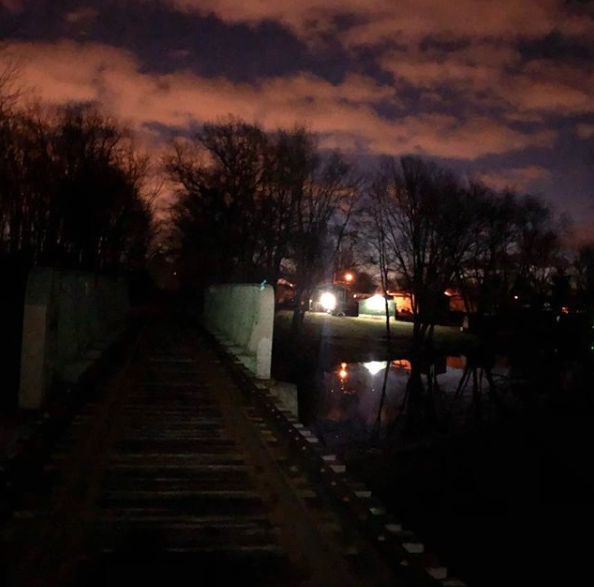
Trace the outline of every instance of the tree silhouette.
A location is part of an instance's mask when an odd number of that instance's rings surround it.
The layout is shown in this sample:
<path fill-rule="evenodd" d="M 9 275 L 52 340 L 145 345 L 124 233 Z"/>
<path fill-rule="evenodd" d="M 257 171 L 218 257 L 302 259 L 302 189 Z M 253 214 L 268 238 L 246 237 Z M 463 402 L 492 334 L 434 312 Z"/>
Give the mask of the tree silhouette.
<path fill-rule="evenodd" d="M 38 109 L 10 114 L 0 121 L 0 142 L 2 149 L 0 161 L 0 221 L 3 253 L 20 259 L 27 267 L 39 264 L 97 270 L 111 270 L 137 263 L 143 258 L 151 236 L 151 203 L 145 192 L 145 182 L 148 172 L 148 161 L 135 153 L 128 134 L 114 122 L 88 107 L 73 107 L 61 110 L 52 116 Z"/>
<path fill-rule="evenodd" d="M 178 198 L 171 211 L 175 241 L 184 267 L 191 267 L 192 276 L 198 286 L 214 282 L 267 280 L 275 287 L 284 262 L 289 265 L 297 284 L 295 322 L 298 330 L 303 317 L 302 303 L 329 268 L 344 234 L 344 230 L 351 213 L 356 182 L 352 177 L 352 170 L 338 154 L 323 155 L 319 150 L 314 136 L 303 128 L 266 133 L 256 125 L 232 119 L 206 125 L 189 141 L 178 141 L 166 166 L 170 178 L 177 187 Z"/>

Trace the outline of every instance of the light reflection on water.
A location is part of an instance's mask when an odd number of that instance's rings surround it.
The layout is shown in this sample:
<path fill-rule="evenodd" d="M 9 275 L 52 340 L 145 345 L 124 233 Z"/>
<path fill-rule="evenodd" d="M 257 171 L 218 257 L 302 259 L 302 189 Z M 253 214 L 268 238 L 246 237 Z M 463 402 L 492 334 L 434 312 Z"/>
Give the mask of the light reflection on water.
<path fill-rule="evenodd" d="M 362 363 L 340 363 L 333 370 L 322 373 L 318 381 L 318 386 L 313 413 L 312 427 L 327 445 L 336 447 L 367 443 L 376 430 L 383 430 L 405 413 L 405 405 L 407 386 L 411 373 L 411 364 L 407 359 L 391 361 L 389 370 L 386 374 L 387 361 L 373 361 Z M 439 358 L 433 365 L 436 380 L 442 397 L 454 399 L 466 365 L 465 357 L 452 356 Z M 502 376 L 507 370 L 505 365 L 497 365 L 493 371 Z M 465 399 L 472 393 L 470 384 L 461 394 L 461 399 Z M 421 368 L 424 383 L 428 372 L 428 366 Z M 382 392 L 385 383 L 385 396 Z"/>

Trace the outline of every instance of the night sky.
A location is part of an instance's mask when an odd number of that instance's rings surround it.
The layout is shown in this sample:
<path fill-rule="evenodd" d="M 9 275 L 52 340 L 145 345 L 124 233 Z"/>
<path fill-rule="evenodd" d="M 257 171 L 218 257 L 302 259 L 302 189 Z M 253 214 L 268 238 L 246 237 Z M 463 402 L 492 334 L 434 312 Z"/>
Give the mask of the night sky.
<path fill-rule="evenodd" d="M 577 235 L 594 234 L 594 3 L 586 0 L 159 0 L 0 0 L 0 33 L 8 45 L 2 53 L 19 61 L 22 80 L 42 102 L 94 101 L 137 129 L 140 144 L 158 154 L 174 132 L 187 132 L 202 122 L 233 114 L 272 128 L 303 123 L 321 134 L 323 146 L 342 148 L 367 168 L 379 154 L 421 154 L 499 187 L 508 185 L 545 196 L 559 211 L 572 214 Z"/>

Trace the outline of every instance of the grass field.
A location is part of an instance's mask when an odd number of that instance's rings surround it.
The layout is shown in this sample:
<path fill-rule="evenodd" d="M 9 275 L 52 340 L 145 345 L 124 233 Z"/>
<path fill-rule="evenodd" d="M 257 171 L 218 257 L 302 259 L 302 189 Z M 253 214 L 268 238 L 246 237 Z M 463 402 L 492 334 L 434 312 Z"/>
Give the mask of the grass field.
<path fill-rule="evenodd" d="M 397 321 L 391 321 L 392 343 L 392 354 L 388 358 L 385 321 L 379 318 L 345 317 L 336 317 L 321 313 L 307 313 L 305 317 L 302 341 L 297 350 L 292 347 L 290 334 L 292 313 L 288 311 L 281 311 L 276 313 L 274 341 L 274 362 L 278 364 L 297 359 L 296 352 L 304 363 L 331 364 L 342 361 L 351 362 L 392 359 L 404 357 L 410 352 L 412 337 L 412 323 Z M 435 347 L 437 351 L 446 354 L 462 354 L 477 342 L 473 336 L 459 332 L 459 328 L 439 325 L 435 330 Z"/>

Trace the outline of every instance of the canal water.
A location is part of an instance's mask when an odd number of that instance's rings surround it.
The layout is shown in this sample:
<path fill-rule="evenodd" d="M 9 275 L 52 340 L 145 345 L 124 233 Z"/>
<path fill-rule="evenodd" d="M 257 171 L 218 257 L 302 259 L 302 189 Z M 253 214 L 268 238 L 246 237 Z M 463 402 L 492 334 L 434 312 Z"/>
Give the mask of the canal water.
<path fill-rule="evenodd" d="M 404 425 L 408 410 L 408 390 L 412 371 L 411 362 L 407 358 L 389 361 L 374 361 L 355 363 L 338 363 L 332 368 L 317 374 L 315 394 L 300 406 L 304 412 L 302 416 L 326 445 L 339 452 L 357 447 L 384 445 L 388 442 L 393 445 L 395 436 Z M 465 371 L 468 366 L 466 356 L 444 356 L 421 368 L 422 381 L 427 385 L 429 378 L 434 383 L 433 394 L 439 418 L 449 417 L 450 426 L 461 426 L 468 417 L 474 417 L 473 406 L 477 401 L 482 401 L 482 416 L 491 417 L 492 408 L 488 392 L 489 384 L 483 371 L 478 369 L 476 373 L 476 388 L 473 370 Z M 510 368 L 505 357 L 498 357 L 491 371 L 496 390 L 500 393 L 507 393 L 512 379 Z"/>
<path fill-rule="evenodd" d="M 327 446 L 342 457 L 351 475 L 365 482 L 371 491 L 445 563 L 471 586 L 491 587 L 545 584 L 549 578 L 559 585 L 578 585 L 588 571 L 590 542 L 578 537 L 594 523 L 594 483 L 590 474 L 591 448 L 594 444 L 594 367 L 591 361 L 566 361 L 559 356 L 535 354 L 519 363 L 497 356 L 489 371 L 497 396 L 491 396 L 486 371 L 463 356 L 441 357 L 420 370 L 425 393 L 431 384 L 436 416 L 431 426 L 414 426 L 412 441 L 406 431 L 410 416 L 406 393 L 413 373 L 409 360 L 345 362 L 318 370 L 312 392 L 300 397 L 301 418 Z"/>

